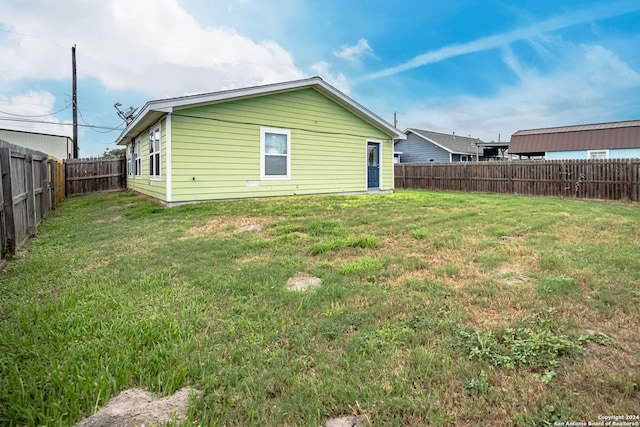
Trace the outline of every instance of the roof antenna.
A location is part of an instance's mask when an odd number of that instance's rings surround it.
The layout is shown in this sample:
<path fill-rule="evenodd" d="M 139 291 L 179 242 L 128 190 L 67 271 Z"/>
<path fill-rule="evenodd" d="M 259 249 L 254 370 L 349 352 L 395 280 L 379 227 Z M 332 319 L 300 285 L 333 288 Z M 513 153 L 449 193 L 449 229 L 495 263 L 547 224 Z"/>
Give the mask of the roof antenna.
<path fill-rule="evenodd" d="M 120 116 L 126 123 L 128 126 L 133 120 L 133 116 L 134 114 L 137 110 L 137 108 L 131 107 L 124 111 L 120 110 L 120 107 L 123 105 L 117 101 L 114 105 L 114 107 L 117 111 L 118 116 Z"/>

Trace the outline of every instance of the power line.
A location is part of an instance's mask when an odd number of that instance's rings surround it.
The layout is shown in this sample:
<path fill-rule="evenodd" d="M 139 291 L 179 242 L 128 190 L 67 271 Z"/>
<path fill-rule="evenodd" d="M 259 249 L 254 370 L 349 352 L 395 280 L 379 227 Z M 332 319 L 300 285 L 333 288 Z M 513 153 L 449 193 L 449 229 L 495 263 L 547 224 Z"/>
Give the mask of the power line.
<path fill-rule="evenodd" d="M 50 36 L 45 36 L 23 33 L 19 32 L 0 28 L 0 32 L 8 33 L 17 35 L 25 37 L 29 37 L 43 40 L 55 45 L 61 48 L 68 49 L 63 43 L 61 39 L 57 39 Z"/>
<path fill-rule="evenodd" d="M 24 118 L 30 118 L 47 117 L 61 112 L 66 110 L 70 108 L 70 104 L 68 104 L 63 108 L 61 109 L 47 114 L 39 115 L 24 115 L 11 113 L 3 111 L 0 111 L 0 113 L 12 116 Z"/>
<path fill-rule="evenodd" d="M 6 121 L 10 121 L 32 123 L 45 124 L 65 126 L 71 126 L 74 124 L 72 123 L 56 122 L 39 120 L 35 120 L 16 118 L 4 117 L 0 117 L 0 120 Z M 121 127 L 112 127 L 96 125 L 86 124 L 79 124 L 77 125 L 88 128 L 99 129 L 107 129 L 111 131 L 120 130 L 124 129 Z"/>
<path fill-rule="evenodd" d="M 86 121 L 80 109 L 78 109 L 78 112 L 82 121 L 83 121 L 85 125 L 79 124 L 77 125 L 80 126 L 84 126 L 88 127 L 95 132 L 103 134 L 109 133 L 115 130 L 121 130 L 125 128 L 120 127 L 115 128 L 111 128 L 108 130 L 104 131 L 100 131 L 96 129 L 96 126 L 92 125 Z"/>

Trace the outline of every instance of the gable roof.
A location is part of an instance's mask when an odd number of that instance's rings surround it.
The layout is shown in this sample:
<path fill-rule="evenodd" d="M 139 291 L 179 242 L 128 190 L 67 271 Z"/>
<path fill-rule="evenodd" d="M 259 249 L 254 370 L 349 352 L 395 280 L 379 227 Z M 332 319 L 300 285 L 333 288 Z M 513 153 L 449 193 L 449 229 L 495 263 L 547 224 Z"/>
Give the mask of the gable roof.
<path fill-rule="evenodd" d="M 309 88 L 313 89 L 335 102 L 378 129 L 389 135 L 394 139 L 406 139 L 405 135 L 390 124 L 319 77 L 313 77 L 307 79 L 243 88 L 200 94 L 149 101 L 143 107 L 133 120 L 124 130 L 115 142 L 119 144 L 126 144 L 125 139 L 133 139 L 165 115 L 177 110 L 199 106 L 238 100 Z"/>
<path fill-rule="evenodd" d="M 478 138 L 473 138 L 460 136 L 453 134 L 447 134 L 436 132 L 423 130 L 412 128 L 408 128 L 405 132 L 405 134 L 412 133 L 428 141 L 453 154 L 464 154 L 475 155 L 477 151 L 476 143 L 481 142 Z"/>
<path fill-rule="evenodd" d="M 509 152 L 513 154 L 542 153 L 553 151 L 586 150 L 596 149 L 635 148 L 640 147 L 640 119 L 630 121 L 623 121 L 593 124 L 547 128 L 520 130 L 512 135 L 509 148 Z"/>

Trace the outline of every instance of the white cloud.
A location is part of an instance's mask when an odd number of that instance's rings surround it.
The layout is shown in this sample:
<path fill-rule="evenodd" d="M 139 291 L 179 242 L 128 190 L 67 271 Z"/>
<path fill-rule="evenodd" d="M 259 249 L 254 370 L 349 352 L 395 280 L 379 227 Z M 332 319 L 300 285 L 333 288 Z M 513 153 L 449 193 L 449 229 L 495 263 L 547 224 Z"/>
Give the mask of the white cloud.
<path fill-rule="evenodd" d="M 72 136 L 72 127 L 59 121 L 52 113 L 54 112 L 55 98 L 51 93 L 44 91 L 30 91 L 26 93 L 9 97 L 4 96 L 0 96 L 0 119 L 0 128 L 28 131 L 58 135 Z M 7 118 L 12 120 L 3 120 Z"/>
<path fill-rule="evenodd" d="M 18 1 L 14 0 L 0 4 L 0 23 L 11 31 L 39 36 L 30 38 L 15 33 L 0 43 L 0 72 L 5 79 L 69 79 L 71 66 L 69 50 L 73 44 L 77 44 L 78 76 L 97 78 L 108 90 L 134 90 L 146 93 L 151 97 L 177 96 L 186 93 L 214 91 L 220 89 L 304 78 L 305 74 L 297 68 L 291 54 L 273 41 L 253 41 L 230 28 L 203 26 L 174 0 L 157 1 L 153 0 L 116 0 L 97 2 L 70 0 L 54 2 L 43 0 Z"/>
<path fill-rule="evenodd" d="M 406 107 L 401 115 L 401 126 L 421 128 L 448 133 L 453 131 L 461 135 L 471 135 L 488 141 L 497 140 L 499 133 L 502 141 L 507 141 L 516 130 L 522 129 L 614 121 L 626 113 L 625 109 L 634 104 L 640 95 L 640 73 L 636 72 L 612 52 L 598 45 L 573 45 L 566 43 L 559 47 L 561 54 L 556 60 L 556 71 L 546 74 L 524 67 L 511 52 L 507 50 L 503 59 L 520 79 L 516 85 L 503 87 L 492 97 L 486 98 L 461 96 L 439 101 L 437 106 L 410 105 Z"/>
<path fill-rule="evenodd" d="M 373 51 L 368 42 L 366 38 L 360 38 L 357 44 L 352 46 L 344 45 L 346 46 L 341 46 L 341 50 L 333 52 L 335 56 L 352 64 L 357 64 L 363 56 L 374 56 Z"/>
<path fill-rule="evenodd" d="M 336 75 L 332 74 L 329 70 L 330 64 L 324 61 L 322 61 L 312 65 L 312 69 L 321 77 L 329 83 L 345 94 L 349 94 L 351 91 L 351 86 L 348 80 L 344 74 L 340 73 Z"/>
<path fill-rule="evenodd" d="M 481 38 L 465 43 L 448 45 L 416 56 L 410 60 L 398 65 L 364 76 L 361 80 L 370 80 L 393 75 L 429 64 L 436 63 L 451 58 L 472 53 L 503 47 L 520 40 L 531 40 L 543 36 L 547 33 L 580 24 L 622 15 L 640 10 L 640 7 L 637 2 L 613 1 L 614 2 L 599 3 L 589 8 L 574 11 L 558 16 L 524 27 L 518 28 L 510 32 Z"/>

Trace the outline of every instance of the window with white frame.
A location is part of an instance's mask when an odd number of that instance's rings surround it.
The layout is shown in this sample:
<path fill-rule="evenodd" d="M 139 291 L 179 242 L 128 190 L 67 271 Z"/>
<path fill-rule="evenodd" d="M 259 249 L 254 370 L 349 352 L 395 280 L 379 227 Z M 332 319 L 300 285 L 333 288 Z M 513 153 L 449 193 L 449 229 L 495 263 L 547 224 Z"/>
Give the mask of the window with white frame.
<path fill-rule="evenodd" d="M 134 156 L 134 144 L 132 143 L 128 145 L 127 146 L 126 154 L 127 160 L 127 173 L 128 177 L 132 177 L 134 173 L 133 174 Z"/>
<path fill-rule="evenodd" d="M 141 161 L 141 139 L 139 136 L 135 141 L 134 155 L 135 169 L 135 173 L 136 177 L 140 178 L 142 176 Z"/>
<path fill-rule="evenodd" d="M 291 175 L 290 167 L 291 161 L 290 147 L 291 143 L 290 138 L 290 130 L 267 128 L 260 128 L 261 146 L 261 179 L 290 179 Z"/>
<path fill-rule="evenodd" d="M 607 150 L 588 150 L 587 153 L 587 158 L 590 159 L 608 159 L 609 157 L 609 151 Z"/>
<path fill-rule="evenodd" d="M 161 164 L 160 151 L 160 127 L 156 127 L 150 131 L 149 136 L 149 152 L 150 174 L 150 178 L 160 178 L 160 168 Z"/>

